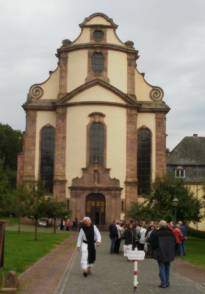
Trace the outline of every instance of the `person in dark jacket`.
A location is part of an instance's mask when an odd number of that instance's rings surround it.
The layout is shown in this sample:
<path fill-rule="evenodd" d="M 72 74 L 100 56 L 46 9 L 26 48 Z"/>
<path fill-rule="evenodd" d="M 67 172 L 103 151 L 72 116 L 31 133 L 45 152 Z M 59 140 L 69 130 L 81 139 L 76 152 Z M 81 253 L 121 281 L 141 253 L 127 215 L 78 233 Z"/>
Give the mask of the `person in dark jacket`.
<path fill-rule="evenodd" d="M 123 236 L 124 240 L 124 244 L 128 246 L 129 245 L 131 245 L 132 250 L 136 249 L 135 248 L 135 246 L 136 240 L 135 242 L 136 237 L 135 234 L 136 236 L 136 231 L 137 230 L 133 229 L 133 225 L 134 224 L 130 223 L 126 225 L 125 228 Z"/>
<path fill-rule="evenodd" d="M 113 221 L 111 225 L 110 223 L 109 230 L 109 235 L 111 242 L 110 252 L 111 254 L 115 253 L 116 242 L 117 242 L 118 237 L 118 233 L 116 223 L 116 221 Z"/>
<path fill-rule="evenodd" d="M 175 238 L 173 234 L 168 227 L 168 225 L 166 221 L 162 220 L 159 223 L 159 230 L 151 234 L 150 239 L 150 243 L 152 247 L 153 251 L 153 257 L 158 261 L 159 269 L 159 275 L 161 283 L 159 287 L 164 288 L 165 288 L 169 287 L 170 283 L 169 279 L 170 267 L 171 262 L 174 260 L 175 256 Z"/>
<path fill-rule="evenodd" d="M 186 224 L 181 221 L 179 221 L 180 229 L 183 235 L 182 245 L 181 243 L 182 248 L 181 255 L 184 256 L 186 255 L 185 248 L 185 243 L 187 239 L 188 235 L 188 228 Z"/>

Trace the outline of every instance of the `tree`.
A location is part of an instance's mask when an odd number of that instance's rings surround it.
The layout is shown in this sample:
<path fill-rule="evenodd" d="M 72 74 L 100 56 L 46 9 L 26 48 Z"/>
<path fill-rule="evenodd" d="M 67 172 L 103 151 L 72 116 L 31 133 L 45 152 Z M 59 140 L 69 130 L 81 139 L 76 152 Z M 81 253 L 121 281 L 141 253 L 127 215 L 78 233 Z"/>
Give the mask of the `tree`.
<path fill-rule="evenodd" d="M 133 203 L 128 213 L 129 217 L 138 221 L 142 220 L 145 221 L 149 222 L 150 221 L 158 220 L 158 218 L 154 212 L 151 208 L 148 201 L 146 200 L 145 202 L 141 203 Z"/>
<path fill-rule="evenodd" d="M 28 196 L 26 202 L 26 212 L 27 210 L 26 216 L 28 217 L 32 217 L 34 220 L 35 231 L 34 232 L 34 240 L 37 240 L 38 224 L 38 220 L 43 217 L 45 216 L 46 204 L 46 198 L 43 196 L 45 195 L 44 190 L 41 184 L 39 183 L 38 183 L 35 185 L 29 184 L 25 185 L 25 189 L 26 193 Z"/>
<path fill-rule="evenodd" d="M 175 179 L 170 177 L 166 177 L 162 178 L 157 178 L 155 182 L 152 187 L 152 191 L 147 200 L 142 204 L 133 204 L 129 212 L 129 216 L 136 219 L 138 215 L 141 216 L 141 219 L 148 220 L 155 220 L 164 219 L 169 220 L 173 219 L 173 215 L 174 213 L 172 203 L 173 199 L 176 198 L 178 199 L 178 203 L 176 211 L 176 216 L 178 220 L 189 221 L 197 222 L 204 217 L 202 209 L 205 205 L 203 200 L 200 200 L 194 197 L 193 193 L 187 188 L 182 180 Z"/>
<path fill-rule="evenodd" d="M 14 200 L 12 205 L 13 209 L 13 212 L 18 219 L 18 230 L 19 234 L 21 230 L 21 218 L 27 216 L 27 212 L 29 211 L 29 206 L 28 208 L 29 202 L 29 195 L 30 195 L 29 191 L 26 186 L 27 185 L 21 184 L 23 185 L 19 185 L 15 191 L 14 196 Z"/>
<path fill-rule="evenodd" d="M 7 176 L 9 183 L 11 187 L 15 188 L 16 182 L 17 157 L 17 154 L 21 151 L 22 147 L 22 139 L 23 135 L 21 131 L 16 130 L 12 129 L 9 125 L 5 125 L 0 123 L 0 160 L 2 164 L 4 172 Z"/>
<path fill-rule="evenodd" d="M 70 214 L 68 210 L 66 209 L 65 204 L 64 202 L 60 202 L 55 200 L 56 199 L 47 199 L 47 208 L 46 214 L 48 218 L 52 218 L 53 219 L 53 223 L 54 233 L 56 233 L 56 222 L 58 218 L 62 219 L 63 218 L 68 217 Z"/>
<path fill-rule="evenodd" d="M 13 190 L 10 185 L 8 175 L 5 173 L 2 162 L 0 159 L 0 216 L 9 216 L 12 212 L 12 205 L 14 196 L 13 191 Z"/>
<path fill-rule="evenodd" d="M 68 217 L 69 213 L 66 209 L 64 202 L 60 202 L 54 199 L 45 196 L 45 192 L 43 187 L 41 183 L 37 183 L 36 185 L 28 185 L 24 186 L 24 196 L 20 196 L 20 201 L 24 202 L 20 204 L 20 208 L 21 210 L 23 206 L 23 211 L 22 209 L 21 213 L 24 213 L 24 209 L 25 207 L 26 216 L 28 217 L 32 217 L 34 220 L 35 230 L 34 239 L 37 240 L 38 226 L 38 220 L 43 217 L 52 218 L 53 218 L 54 222 L 54 232 L 56 232 L 56 222 L 57 218 L 63 218 L 67 215 Z"/>

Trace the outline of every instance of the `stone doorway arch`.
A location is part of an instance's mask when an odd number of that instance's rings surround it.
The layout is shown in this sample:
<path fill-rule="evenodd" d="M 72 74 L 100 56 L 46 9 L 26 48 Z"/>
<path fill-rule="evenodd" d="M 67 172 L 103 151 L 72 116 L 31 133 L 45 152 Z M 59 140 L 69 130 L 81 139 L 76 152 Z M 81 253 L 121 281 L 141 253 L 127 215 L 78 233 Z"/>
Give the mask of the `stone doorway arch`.
<path fill-rule="evenodd" d="M 94 224 L 99 225 L 103 225 L 105 224 L 105 220 L 106 202 L 105 197 L 103 194 L 99 193 L 90 193 L 92 194 L 88 194 L 86 198 L 86 216 L 89 216 Z"/>
<path fill-rule="evenodd" d="M 69 188 L 70 192 L 70 207 L 72 214 L 71 218 L 81 220 L 87 213 L 89 216 L 89 212 L 87 210 L 87 199 L 94 202 L 93 204 L 95 208 L 91 214 L 96 214 L 94 217 L 94 221 L 98 220 L 98 213 L 100 213 L 102 219 L 102 211 L 103 209 L 99 210 L 97 209 L 98 205 L 97 203 L 99 200 L 105 211 L 103 216 L 104 220 L 103 221 L 105 225 L 109 224 L 115 219 L 120 219 L 121 205 L 121 194 L 122 188 L 120 187 L 120 183 L 118 179 L 110 177 L 110 169 L 101 166 L 94 164 L 82 169 L 82 177 L 73 179 L 72 184 Z"/>

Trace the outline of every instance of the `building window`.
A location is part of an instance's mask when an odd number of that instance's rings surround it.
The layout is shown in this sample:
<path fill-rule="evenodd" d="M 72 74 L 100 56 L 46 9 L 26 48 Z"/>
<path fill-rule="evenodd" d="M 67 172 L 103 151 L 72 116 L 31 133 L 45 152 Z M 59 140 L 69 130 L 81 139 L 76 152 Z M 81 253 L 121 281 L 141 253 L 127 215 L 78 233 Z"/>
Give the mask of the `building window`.
<path fill-rule="evenodd" d="M 175 170 L 175 178 L 185 178 L 185 169 L 182 167 L 177 167 Z"/>
<path fill-rule="evenodd" d="M 137 160 L 138 180 L 138 194 L 141 195 L 146 194 L 144 195 L 149 194 L 150 190 L 151 178 L 151 133 L 149 129 L 145 128 L 141 128 L 138 132 L 138 147 Z"/>
<path fill-rule="evenodd" d="M 104 164 L 104 159 L 105 139 L 105 127 L 103 123 L 99 122 L 93 122 L 90 127 L 89 138 L 89 163 L 92 164 Z"/>
<path fill-rule="evenodd" d="M 102 73 L 104 69 L 104 57 L 102 53 L 100 52 L 94 52 L 94 54 L 92 56 L 92 68 L 95 73 Z"/>
<path fill-rule="evenodd" d="M 93 33 L 93 39 L 97 42 L 102 41 L 104 38 L 104 32 L 100 30 L 95 30 Z"/>
<path fill-rule="evenodd" d="M 53 187 L 54 164 L 54 157 L 55 137 L 55 130 L 53 127 L 49 126 L 47 127 L 43 127 L 41 131 L 41 139 L 40 152 L 41 156 L 40 161 L 40 179 L 42 182 L 44 186 L 45 191 L 48 192 L 52 193 Z"/>

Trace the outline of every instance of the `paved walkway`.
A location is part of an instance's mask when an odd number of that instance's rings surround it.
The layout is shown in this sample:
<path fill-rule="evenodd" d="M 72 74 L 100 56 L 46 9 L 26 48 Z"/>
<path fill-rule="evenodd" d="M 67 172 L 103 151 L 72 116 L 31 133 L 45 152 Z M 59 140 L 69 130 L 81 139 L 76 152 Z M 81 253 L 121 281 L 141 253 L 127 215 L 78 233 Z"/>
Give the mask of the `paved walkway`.
<path fill-rule="evenodd" d="M 128 262 L 122 255 L 110 255 L 108 251 L 109 245 L 108 235 L 104 233 L 102 246 L 98 249 L 97 256 L 97 262 L 92 275 L 85 278 L 81 275 L 80 266 L 79 253 L 76 252 L 74 257 L 68 267 L 61 282 L 61 286 L 57 289 L 56 294 L 126 294 L 133 293 L 132 281 L 132 272 L 133 266 L 132 262 Z M 171 294 L 200 294 L 205 293 L 205 274 L 204 277 L 204 281 L 197 283 L 187 278 L 176 272 L 171 274 L 171 287 L 166 289 L 161 289 L 158 287 L 159 281 L 157 263 L 153 260 L 147 259 L 139 264 L 139 286 L 136 293 L 145 294 L 159 294 L 164 292 Z"/>
<path fill-rule="evenodd" d="M 52 250 L 45 256 L 38 261 L 32 266 L 19 276 L 20 284 L 19 294 L 53 294 L 59 282 L 60 282 L 67 265 L 68 261 L 71 259 L 76 246 L 76 233 L 71 233 L 69 238 Z"/>

